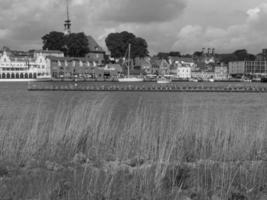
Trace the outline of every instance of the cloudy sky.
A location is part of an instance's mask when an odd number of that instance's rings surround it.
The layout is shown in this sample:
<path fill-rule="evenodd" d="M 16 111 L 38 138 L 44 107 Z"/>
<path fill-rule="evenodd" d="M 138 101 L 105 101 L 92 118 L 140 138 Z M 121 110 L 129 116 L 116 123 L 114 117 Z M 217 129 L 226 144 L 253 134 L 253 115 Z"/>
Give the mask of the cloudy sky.
<path fill-rule="evenodd" d="M 73 32 L 84 32 L 93 36 L 101 45 L 105 47 L 105 38 L 109 33 L 114 32 L 129 31 L 147 40 L 151 54 L 161 51 L 180 51 L 184 53 L 191 53 L 204 47 L 216 48 L 218 53 L 231 52 L 237 49 L 244 48 L 248 49 L 252 53 L 259 53 L 262 48 L 267 48 L 267 0 L 70 0 L 70 11 Z M 29 49 L 41 49 L 42 45 L 41 37 L 52 30 L 63 31 L 63 23 L 66 17 L 66 13 L 65 0 L 0 0 L 0 46 L 8 46 L 12 49 L 28 50 Z"/>

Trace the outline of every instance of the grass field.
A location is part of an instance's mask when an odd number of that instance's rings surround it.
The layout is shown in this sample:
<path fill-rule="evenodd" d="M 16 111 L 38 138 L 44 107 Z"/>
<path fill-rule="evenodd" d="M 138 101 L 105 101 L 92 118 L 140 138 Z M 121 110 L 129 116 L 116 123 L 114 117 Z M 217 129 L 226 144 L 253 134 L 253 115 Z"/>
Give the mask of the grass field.
<path fill-rule="evenodd" d="M 27 92 L 25 85 L 8 84 L 0 86 L 0 186 L 0 194 L 3 199 L 116 199 L 189 199 L 236 200 L 265 198 L 267 187 L 267 94 L 244 94 L 194 93 L 190 94 L 176 93 L 105 93 L 83 92 Z"/>

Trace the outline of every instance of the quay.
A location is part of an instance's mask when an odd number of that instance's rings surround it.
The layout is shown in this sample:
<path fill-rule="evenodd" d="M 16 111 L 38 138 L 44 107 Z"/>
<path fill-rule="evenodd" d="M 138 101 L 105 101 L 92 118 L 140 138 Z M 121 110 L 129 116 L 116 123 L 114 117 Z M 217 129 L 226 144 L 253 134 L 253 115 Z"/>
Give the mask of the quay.
<path fill-rule="evenodd" d="M 164 85 L 156 84 L 125 84 L 88 84 L 90 85 L 76 83 L 60 84 L 48 84 L 36 83 L 28 84 L 28 90 L 31 91 L 96 91 L 115 92 L 113 91 L 122 92 L 218 92 L 241 93 L 267 93 L 267 85 L 247 85 L 241 86 L 235 85 L 218 85 L 220 86 L 212 85 L 190 85 L 168 84 Z"/>

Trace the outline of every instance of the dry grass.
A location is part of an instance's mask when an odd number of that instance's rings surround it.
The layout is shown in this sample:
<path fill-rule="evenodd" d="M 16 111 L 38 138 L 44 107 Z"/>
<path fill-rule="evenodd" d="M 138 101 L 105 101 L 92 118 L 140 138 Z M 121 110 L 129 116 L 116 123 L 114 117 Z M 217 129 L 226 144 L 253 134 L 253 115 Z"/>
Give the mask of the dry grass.
<path fill-rule="evenodd" d="M 246 96 L 242 100 L 240 95 L 230 97 L 210 95 L 206 97 L 195 96 L 191 94 L 178 96 L 172 94 L 161 96 L 157 94 L 101 94 L 93 93 L 96 97 L 88 99 L 86 95 L 63 96 L 51 106 L 47 104 L 46 99 L 35 99 L 34 103 L 26 105 L 16 113 L 14 107 L 7 108 L 0 114 L 0 159 L 2 164 L 10 163 L 14 166 L 27 166 L 30 161 L 34 159 L 38 164 L 39 169 L 43 169 L 47 160 L 66 167 L 72 166 L 70 171 L 68 167 L 57 173 L 42 170 L 35 173 L 25 175 L 23 173 L 6 183 L 15 190 L 15 194 L 28 198 L 32 196 L 41 199 L 128 199 L 181 199 L 183 195 L 198 199 L 205 199 L 215 194 L 223 199 L 227 199 L 234 194 L 253 198 L 258 194 L 263 192 L 266 186 L 267 117 L 264 108 L 264 99 L 258 96 Z M 87 157 L 87 162 L 80 166 L 73 166 L 70 163 L 79 152 Z M 25 183 L 24 187 L 17 185 L 21 180 Z M 36 176 L 41 176 L 42 180 L 38 181 Z M 56 196 L 62 191 L 62 197 Z"/>

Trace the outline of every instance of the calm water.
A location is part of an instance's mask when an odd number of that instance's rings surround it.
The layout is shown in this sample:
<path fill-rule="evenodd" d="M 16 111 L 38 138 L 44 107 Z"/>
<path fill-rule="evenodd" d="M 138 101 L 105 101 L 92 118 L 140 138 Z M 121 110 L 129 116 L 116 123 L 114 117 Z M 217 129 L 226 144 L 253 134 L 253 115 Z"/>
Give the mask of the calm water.
<path fill-rule="evenodd" d="M 105 113 L 111 113 L 111 117 L 109 126 L 116 126 L 119 131 L 125 126 L 125 121 L 140 119 L 144 116 L 159 123 L 161 122 L 168 126 L 170 122 L 173 123 L 186 113 L 187 117 L 198 123 L 203 118 L 214 119 L 226 118 L 230 114 L 234 120 L 247 122 L 257 129 L 257 123 L 266 118 L 267 100 L 267 94 L 253 94 L 231 93 L 160 93 L 106 92 L 46 92 L 31 92 L 27 91 L 27 83 L 0 83 L 0 128 L 7 131 L 15 126 L 27 130 L 32 128 L 32 127 L 37 116 L 39 123 L 48 123 L 45 127 L 49 127 L 53 123 L 57 122 L 60 111 L 64 110 L 68 110 L 67 115 L 71 118 L 73 112 L 78 119 L 80 110 L 87 109 L 96 113 L 101 113 L 98 115 L 105 117 Z M 83 117 L 86 117 L 88 121 L 93 120 L 89 115 L 87 117 L 83 112 Z"/>

